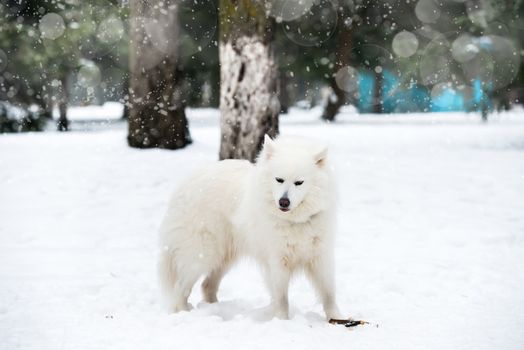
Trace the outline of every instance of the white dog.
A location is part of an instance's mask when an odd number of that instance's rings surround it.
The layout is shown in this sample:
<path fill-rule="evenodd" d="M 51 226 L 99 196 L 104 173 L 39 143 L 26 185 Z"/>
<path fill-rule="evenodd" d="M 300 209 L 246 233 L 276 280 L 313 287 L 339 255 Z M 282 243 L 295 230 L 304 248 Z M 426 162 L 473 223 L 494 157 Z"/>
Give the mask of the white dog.
<path fill-rule="evenodd" d="M 180 187 L 173 197 L 161 230 L 161 255 L 159 267 L 161 284 L 175 312 L 189 309 L 188 298 L 193 286 L 202 275 L 206 276 L 202 286 L 205 302 L 217 302 L 217 292 L 221 279 L 240 256 L 252 256 L 262 268 L 271 297 L 274 316 L 285 319 L 289 318 L 288 287 L 291 276 L 297 271 L 304 270 L 321 298 L 327 319 L 341 318 L 335 300 L 333 243 L 335 216 L 335 191 L 333 178 L 326 159 L 327 151 L 326 147 L 305 139 L 281 137 L 274 141 L 266 135 L 263 149 L 256 164 L 238 160 L 227 160 L 219 162 L 195 174 Z"/>

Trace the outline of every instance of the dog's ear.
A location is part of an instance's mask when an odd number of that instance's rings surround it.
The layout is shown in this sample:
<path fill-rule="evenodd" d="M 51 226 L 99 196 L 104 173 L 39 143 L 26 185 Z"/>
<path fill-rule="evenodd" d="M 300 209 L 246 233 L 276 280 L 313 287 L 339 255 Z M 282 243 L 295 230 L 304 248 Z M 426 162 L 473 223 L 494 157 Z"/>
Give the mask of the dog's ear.
<path fill-rule="evenodd" d="M 268 134 L 265 134 L 264 137 L 264 146 L 266 146 L 270 144 L 274 144 L 272 143 L 274 142 Z"/>
<path fill-rule="evenodd" d="M 328 148 L 327 147 L 323 147 L 322 150 L 315 155 L 314 159 L 317 166 L 322 167 L 324 166 L 326 157 L 327 157 Z"/>
<path fill-rule="evenodd" d="M 274 152 L 274 142 L 268 134 L 265 134 L 264 139 L 264 143 L 263 147 L 265 159 L 270 159 Z"/>

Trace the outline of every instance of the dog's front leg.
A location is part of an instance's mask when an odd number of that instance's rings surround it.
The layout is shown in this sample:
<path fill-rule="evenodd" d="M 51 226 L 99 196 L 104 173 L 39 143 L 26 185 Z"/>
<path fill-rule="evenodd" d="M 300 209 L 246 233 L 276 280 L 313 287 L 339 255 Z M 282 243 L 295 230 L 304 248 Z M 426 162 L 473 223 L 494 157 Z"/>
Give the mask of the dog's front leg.
<path fill-rule="evenodd" d="M 266 280 L 271 294 L 273 313 L 277 318 L 284 319 L 289 319 L 289 313 L 288 290 L 290 278 L 290 271 L 283 266 L 276 264 L 272 264 L 266 268 Z"/>
<path fill-rule="evenodd" d="M 327 320 L 334 319 L 340 319 L 341 317 L 336 301 L 335 292 L 334 271 L 333 262 L 325 258 L 320 258 L 311 262 L 306 268 L 306 273 L 311 281 L 318 294 L 321 299 Z"/>

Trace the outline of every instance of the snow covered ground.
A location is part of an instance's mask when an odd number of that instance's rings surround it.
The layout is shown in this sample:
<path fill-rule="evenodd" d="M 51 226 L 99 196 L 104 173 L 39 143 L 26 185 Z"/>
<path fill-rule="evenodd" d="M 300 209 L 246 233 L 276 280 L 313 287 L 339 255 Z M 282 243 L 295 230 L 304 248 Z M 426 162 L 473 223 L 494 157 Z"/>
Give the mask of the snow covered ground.
<path fill-rule="evenodd" d="M 282 118 L 282 133 L 317 136 L 329 140 L 339 176 L 340 202 L 337 254 L 337 278 L 339 303 L 346 314 L 380 324 L 378 328 L 366 326 L 350 330 L 325 324 L 321 309 L 303 276 L 296 278 L 291 289 L 292 320 L 269 320 L 264 306 L 269 302 L 260 277 L 251 263 L 243 263 L 224 279 L 216 305 L 201 304 L 199 287 L 190 299 L 196 309 L 188 313 L 167 314 L 160 303 L 155 271 L 157 232 L 171 190 L 196 167 L 216 159 L 219 136 L 215 110 L 190 110 L 193 145 L 182 151 L 138 150 L 126 147 L 124 122 L 113 122 L 110 131 L 0 135 L 0 349 L 431 349 L 524 349 L 524 112 L 506 114 L 483 126 L 475 115 L 447 114 L 375 117 L 346 114 L 336 124 L 324 125 L 316 120 L 316 112 L 296 111 Z"/>

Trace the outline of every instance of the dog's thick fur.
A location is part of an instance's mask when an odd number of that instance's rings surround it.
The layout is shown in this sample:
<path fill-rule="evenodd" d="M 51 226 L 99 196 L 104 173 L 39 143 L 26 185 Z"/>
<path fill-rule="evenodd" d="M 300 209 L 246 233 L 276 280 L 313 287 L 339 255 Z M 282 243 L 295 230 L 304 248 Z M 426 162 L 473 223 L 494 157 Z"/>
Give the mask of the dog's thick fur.
<path fill-rule="evenodd" d="M 289 316 L 288 287 L 291 276 L 298 270 L 304 270 L 320 296 L 327 318 L 340 318 L 335 299 L 333 248 L 335 213 L 335 191 L 333 178 L 326 157 L 326 148 L 315 142 L 297 138 L 280 138 L 274 141 L 266 136 L 264 147 L 255 165 L 242 160 L 225 160 L 203 169 L 181 185 L 173 197 L 161 229 L 161 254 L 159 266 L 161 284 L 175 312 L 189 309 L 188 298 L 192 288 L 200 276 L 206 276 L 202 286 L 205 302 L 217 302 L 217 291 L 222 277 L 241 256 L 252 256 L 261 267 L 271 296 L 274 315 L 285 320 Z M 289 199 L 289 208 L 281 208 L 281 198 Z"/>

